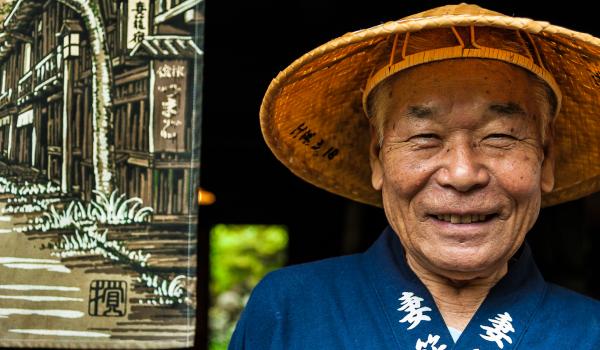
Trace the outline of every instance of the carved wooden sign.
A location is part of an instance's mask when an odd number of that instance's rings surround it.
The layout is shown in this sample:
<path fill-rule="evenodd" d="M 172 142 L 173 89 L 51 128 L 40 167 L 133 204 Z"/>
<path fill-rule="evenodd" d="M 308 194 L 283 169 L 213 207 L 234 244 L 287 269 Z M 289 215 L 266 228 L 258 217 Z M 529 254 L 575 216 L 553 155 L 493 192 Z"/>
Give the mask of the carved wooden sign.
<path fill-rule="evenodd" d="M 186 60 L 163 60 L 155 62 L 154 70 L 155 80 L 153 89 L 154 95 L 154 107 L 155 115 L 153 136 L 154 140 L 154 151 L 160 151 L 175 152 L 185 150 L 185 116 L 186 108 L 185 104 L 187 81 L 188 65 Z"/>

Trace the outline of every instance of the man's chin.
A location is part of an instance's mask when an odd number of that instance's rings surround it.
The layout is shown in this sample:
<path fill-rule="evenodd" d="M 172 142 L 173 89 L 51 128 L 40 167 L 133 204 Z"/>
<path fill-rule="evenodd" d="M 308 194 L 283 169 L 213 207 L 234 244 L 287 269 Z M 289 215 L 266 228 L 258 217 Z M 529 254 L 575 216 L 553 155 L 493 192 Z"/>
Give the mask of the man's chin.
<path fill-rule="evenodd" d="M 471 247 L 467 248 L 444 250 L 439 250 L 437 254 L 427 257 L 427 259 L 433 271 L 452 280 L 471 280 L 475 278 L 480 278 L 488 276 L 495 273 L 504 267 L 496 256 L 497 252 L 490 252 L 485 249 Z"/>

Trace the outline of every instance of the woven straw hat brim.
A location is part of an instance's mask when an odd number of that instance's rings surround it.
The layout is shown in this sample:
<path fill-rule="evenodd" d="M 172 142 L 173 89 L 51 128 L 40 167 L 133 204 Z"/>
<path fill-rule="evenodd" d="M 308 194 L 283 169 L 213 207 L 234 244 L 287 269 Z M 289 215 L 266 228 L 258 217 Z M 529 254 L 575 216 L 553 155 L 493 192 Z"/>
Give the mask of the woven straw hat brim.
<path fill-rule="evenodd" d="M 545 60 L 546 69 L 552 73 L 563 94 L 562 107 L 555 122 L 555 146 L 556 151 L 555 188 L 551 193 L 543 195 L 542 206 L 548 206 L 576 199 L 600 190 L 600 39 L 588 34 L 574 31 L 542 21 L 507 16 L 471 5 L 462 4 L 437 8 L 396 21 L 349 33 L 316 48 L 295 61 L 272 81 L 264 97 L 260 112 L 261 129 L 268 145 L 277 158 L 296 175 L 317 186 L 339 195 L 364 203 L 381 207 L 381 194 L 371 187 L 369 159 L 369 125 L 362 108 L 362 89 L 377 63 L 386 59 L 387 52 L 377 50 L 379 44 L 397 33 L 413 32 L 425 29 L 472 25 L 521 30 L 530 33 L 535 39 Z"/>

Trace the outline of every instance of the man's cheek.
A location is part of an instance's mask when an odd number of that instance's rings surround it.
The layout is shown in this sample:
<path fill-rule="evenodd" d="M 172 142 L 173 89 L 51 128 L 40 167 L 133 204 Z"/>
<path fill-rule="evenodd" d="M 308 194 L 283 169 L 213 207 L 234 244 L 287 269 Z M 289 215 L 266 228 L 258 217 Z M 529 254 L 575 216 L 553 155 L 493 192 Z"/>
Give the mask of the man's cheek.
<path fill-rule="evenodd" d="M 393 196 L 392 200 L 398 203 L 403 202 L 409 202 L 411 198 L 417 195 L 424 181 L 420 178 L 416 178 L 413 176 L 408 176 L 401 172 L 397 172 L 391 177 L 387 178 L 387 182 L 384 182 L 384 187 L 387 191 L 389 196 Z"/>
<path fill-rule="evenodd" d="M 404 193 L 413 194 L 425 185 L 432 174 L 435 168 L 426 162 L 409 158 L 410 157 L 399 157 L 387 162 L 385 167 L 386 178 L 388 182 L 393 183 L 398 190 Z"/>
<path fill-rule="evenodd" d="M 531 193 L 532 191 L 539 190 L 541 169 L 541 165 L 534 159 L 534 155 L 518 155 L 520 156 L 502 158 L 490 161 L 487 165 L 487 169 L 492 177 L 498 181 L 504 189 L 512 193 Z"/>

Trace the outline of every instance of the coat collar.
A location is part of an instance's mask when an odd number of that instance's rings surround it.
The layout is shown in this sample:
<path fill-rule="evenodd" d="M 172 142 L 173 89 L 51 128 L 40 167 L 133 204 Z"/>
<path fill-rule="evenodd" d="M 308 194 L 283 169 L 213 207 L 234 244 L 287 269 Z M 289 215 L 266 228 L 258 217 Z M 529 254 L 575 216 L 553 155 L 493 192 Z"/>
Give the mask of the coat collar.
<path fill-rule="evenodd" d="M 431 294 L 406 263 L 404 251 L 396 233 L 389 226 L 368 251 L 363 254 L 362 259 L 363 270 L 375 294 L 385 320 L 392 332 L 399 348 L 415 349 L 516 349 L 546 291 L 546 285 L 534 262 L 528 245 L 524 244 L 511 260 L 507 274 L 494 286 L 465 329 L 455 345 Z"/>

